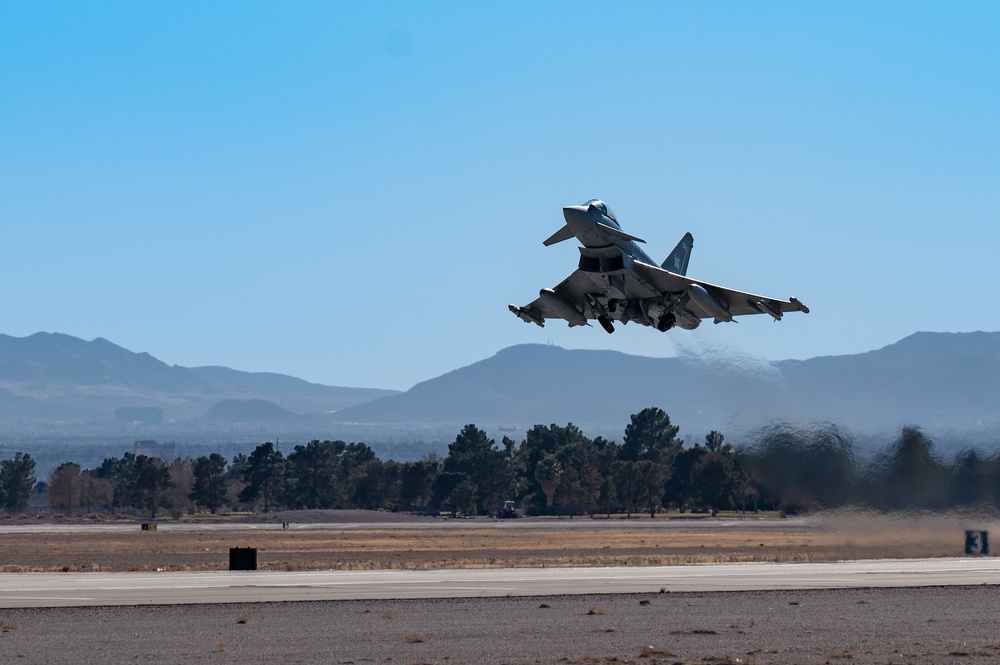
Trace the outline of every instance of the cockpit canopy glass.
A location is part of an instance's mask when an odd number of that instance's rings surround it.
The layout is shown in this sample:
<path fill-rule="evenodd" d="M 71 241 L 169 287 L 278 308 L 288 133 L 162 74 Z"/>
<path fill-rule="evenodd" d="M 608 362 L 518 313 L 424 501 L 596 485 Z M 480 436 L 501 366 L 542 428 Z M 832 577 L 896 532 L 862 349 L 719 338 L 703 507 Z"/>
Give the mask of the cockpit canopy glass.
<path fill-rule="evenodd" d="M 606 205 L 603 201 L 596 199 L 590 199 L 585 205 L 589 207 L 592 206 L 599 210 L 603 214 L 617 223 L 617 219 L 614 213 L 609 206 Z"/>

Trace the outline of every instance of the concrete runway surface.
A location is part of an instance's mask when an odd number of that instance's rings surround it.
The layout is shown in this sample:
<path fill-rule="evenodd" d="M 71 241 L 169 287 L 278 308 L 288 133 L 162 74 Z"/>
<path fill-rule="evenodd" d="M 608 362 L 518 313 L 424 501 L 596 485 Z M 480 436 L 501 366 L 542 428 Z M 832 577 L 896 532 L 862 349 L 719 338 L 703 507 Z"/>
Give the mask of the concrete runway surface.
<path fill-rule="evenodd" d="M 352 521 L 334 522 L 294 521 L 300 518 L 294 510 L 280 515 L 288 515 L 288 530 L 330 530 L 335 531 L 358 530 L 392 531 L 397 530 L 458 530 L 511 531 L 543 529 L 548 531 L 582 529 L 592 530 L 607 529 L 666 530 L 680 529 L 732 530 L 793 530 L 815 526 L 815 521 L 804 517 L 782 518 L 733 518 L 635 519 L 631 520 L 590 518 L 569 519 L 525 518 L 514 520 L 476 519 L 453 519 L 404 516 L 393 516 L 394 521 Z M 134 533 L 139 525 L 133 521 L 102 523 L 9 521 L 0 524 L 0 535 L 17 533 L 30 534 L 57 533 Z M 281 517 L 268 522 L 211 522 L 159 521 L 156 528 L 161 531 L 191 532 L 210 531 L 279 531 L 283 529 Z"/>
<path fill-rule="evenodd" d="M 418 571 L 219 572 L 103 573 L 0 573 L 0 608 L 115 606 L 270 602 L 291 601 L 424 599 L 642 593 L 789 590 L 989 585 L 1000 584 L 1000 558 L 938 558 L 924 559 L 852 561 L 829 563 L 747 563 L 652 567 L 480 569 Z"/>

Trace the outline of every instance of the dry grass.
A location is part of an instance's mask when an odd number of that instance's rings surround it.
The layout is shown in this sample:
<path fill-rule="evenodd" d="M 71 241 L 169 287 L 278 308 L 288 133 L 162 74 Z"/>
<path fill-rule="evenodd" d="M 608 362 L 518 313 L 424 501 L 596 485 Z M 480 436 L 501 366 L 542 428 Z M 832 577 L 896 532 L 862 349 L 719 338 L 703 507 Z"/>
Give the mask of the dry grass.
<path fill-rule="evenodd" d="M 961 517 L 916 518 L 911 515 L 881 517 L 837 515 L 802 524 L 713 528 L 704 519 L 692 527 L 674 519 L 667 528 L 634 528 L 625 523 L 620 527 L 587 528 L 586 521 L 573 529 L 553 528 L 543 520 L 513 530 L 489 528 L 493 522 L 470 521 L 468 528 L 426 529 L 404 528 L 228 529 L 197 531 L 159 530 L 152 539 L 140 530 L 90 533 L 6 533 L 0 541 L 0 562 L 0 572 L 59 571 L 190 571 L 226 569 L 229 547 L 258 547 L 258 565 L 263 570 L 493 568 L 562 566 L 637 566 L 735 562 L 819 562 L 865 558 L 960 556 L 968 520 Z"/>
<path fill-rule="evenodd" d="M 404 641 L 407 643 L 423 643 L 427 640 L 420 634 L 416 632 L 407 632 L 404 637 Z"/>
<path fill-rule="evenodd" d="M 586 615 L 607 615 L 608 611 L 607 607 L 599 604 L 591 604 L 588 608 Z"/>

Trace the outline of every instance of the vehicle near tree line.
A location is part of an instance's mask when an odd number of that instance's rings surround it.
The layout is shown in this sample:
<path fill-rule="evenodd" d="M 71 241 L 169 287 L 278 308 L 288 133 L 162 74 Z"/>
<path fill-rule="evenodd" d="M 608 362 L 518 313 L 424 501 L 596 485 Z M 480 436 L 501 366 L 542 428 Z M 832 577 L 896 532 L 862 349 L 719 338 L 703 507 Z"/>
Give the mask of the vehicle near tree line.
<path fill-rule="evenodd" d="M 497 519 L 511 519 L 520 517 L 515 507 L 515 502 L 512 500 L 508 500 L 504 502 L 503 506 L 498 509 L 497 514 Z"/>

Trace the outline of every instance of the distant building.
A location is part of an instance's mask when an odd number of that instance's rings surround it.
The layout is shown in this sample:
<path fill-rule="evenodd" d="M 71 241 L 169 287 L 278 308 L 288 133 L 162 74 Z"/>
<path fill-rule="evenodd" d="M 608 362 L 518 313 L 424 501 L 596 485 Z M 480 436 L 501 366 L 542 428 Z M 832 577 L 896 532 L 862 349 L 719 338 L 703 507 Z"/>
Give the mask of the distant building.
<path fill-rule="evenodd" d="M 154 407 L 121 407 L 115 410 L 115 422 L 151 424 L 162 424 L 164 419 L 163 409 Z"/>
<path fill-rule="evenodd" d="M 153 440 L 136 440 L 134 446 L 134 453 L 136 456 L 143 455 L 147 457 L 158 457 L 167 462 L 172 462 L 176 457 L 176 447 L 174 442 L 161 444 Z"/>

